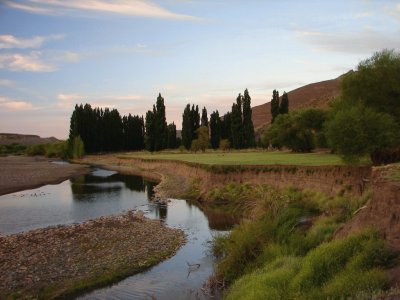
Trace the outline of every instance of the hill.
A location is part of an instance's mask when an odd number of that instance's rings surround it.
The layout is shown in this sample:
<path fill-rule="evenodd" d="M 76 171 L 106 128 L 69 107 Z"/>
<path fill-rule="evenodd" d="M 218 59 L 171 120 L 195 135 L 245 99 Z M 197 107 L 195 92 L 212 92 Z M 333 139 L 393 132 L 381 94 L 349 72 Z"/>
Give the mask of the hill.
<path fill-rule="evenodd" d="M 8 133 L 0 133 L 0 145 L 6 145 L 10 144 L 15 143 L 23 145 L 42 144 L 46 144 L 53 143 L 59 141 L 57 138 L 53 137 L 43 138 L 37 135 L 18 134 Z"/>
<path fill-rule="evenodd" d="M 339 95 L 340 89 L 340 77 L 337 78 L 310 84 L 304 86 L 288 92 L 289 102 L 289 111 L 297 110 L 303 108 L 328 108 L 329 102 L 331 99 Z M 252 117 L 254 126 L 256 133 L 260 134 L 271 122 L 270 102 L 266 103 L 252 108 Z"/>

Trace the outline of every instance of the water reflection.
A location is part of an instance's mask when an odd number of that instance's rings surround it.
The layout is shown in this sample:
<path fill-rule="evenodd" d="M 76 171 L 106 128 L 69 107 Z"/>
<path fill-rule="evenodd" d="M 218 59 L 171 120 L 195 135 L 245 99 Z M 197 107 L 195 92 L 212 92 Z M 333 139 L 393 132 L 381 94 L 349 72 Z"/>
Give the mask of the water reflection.
<path fill-rule="evenodd" d="M 146 211 L 152 216 L 163 219 L 167 217 L 167 207 L 155 204 L 151 200 L 153 196 L 155 183 L 146 180 L 138 176 L 122 175 L 112 171 L 95 169 L 89 174 L 72 179 L 57 185 L 47 185 L 37 189 L 28 190 L 11 194 L 0 196 L 0 233 L 13 233 L 60 224 L 79 222 L 105 215 L 116 214 L 133 209 L 140 209 Z"/>

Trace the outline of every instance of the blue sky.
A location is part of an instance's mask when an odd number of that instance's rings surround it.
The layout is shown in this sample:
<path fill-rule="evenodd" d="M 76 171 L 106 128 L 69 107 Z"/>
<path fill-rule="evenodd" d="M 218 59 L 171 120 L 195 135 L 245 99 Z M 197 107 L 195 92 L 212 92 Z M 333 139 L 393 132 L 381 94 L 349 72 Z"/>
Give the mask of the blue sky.
<path fill-rule="evenodd" d="M 229 110 L 238 95 L 248 87 L 253 106 L 270 101 L 273 89 L 277 89 L 282 93 L 309 83 L 335 78 L 355 67 L 359 61 L 384 48 L 400 50 L 400 1 L 347 0 L 329 1 L 298 1 L 292 0 L 272 1 L 225 1 L 167 0 L 163 1 L 109 0 L 1 0 L 0 5 L 0 132 L 26 133 L 67 138 L 70 116 L 76 103 L 90 103 L 94 106 L 117 108 L 121 114 L 143 114 L 153 106 L 159 91 L 165 99 L 167 120 L 181 126 L 181 115 L 186 104 L 190 102 L 208 109 L 209 114 L 216 109 L 222 114 Z"/>

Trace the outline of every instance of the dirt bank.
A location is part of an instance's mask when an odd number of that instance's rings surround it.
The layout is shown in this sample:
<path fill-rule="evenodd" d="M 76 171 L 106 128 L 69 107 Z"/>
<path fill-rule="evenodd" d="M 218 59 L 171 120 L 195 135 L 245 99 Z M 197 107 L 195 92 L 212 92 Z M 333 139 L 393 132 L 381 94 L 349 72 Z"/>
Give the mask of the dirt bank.
<path fill-rule="evenodd" d="M 88 172 L 89 168 L 86 166 L 71 164 L 65 164 L 55 163 L 57 160 L 40 157 L 14 156 L 8 156 L 4 157 L 0 157 L 0 195 L 38 187 L 47 184 L 54 184 L 59 183 L 69 178 L 81 175 Z"/>
<path fill-rule="evenodd" d="M 327 166 L 281 166 L 275 165 L 243 166 L 203 165 L 176 161 L 156 160 L 148 160 L 133 158 L 125 158 L 114 155 L 105 155 L 103 156 L 88 156 L 78 162 L 80 163 L 95 164 L 120 171 L 161 180 L 159 191 L 163 191 L 165 196 L 176 197 L 186 193 L 196 193 L 196 197 L 203 200 L 207 200 L 207 193 L 211 188 L 223 186 L 230 183 L 268 184 L 278 188 L 293 187 L 303 190 L 308 189 L 316 190 L 332 196 L 339 194 L 361 195 L 367 187 L 371 174 L 371 167 Z"/>
<path fill-rule="evenodd" d="M 185 239 L 182 231 L 165 227 L 158 221 L 153 221 L 146 219 L 140 214 L 130 212 L 121 216 L 102 217 L 79 224 L 39 229 L 23 233 L 0 237 L 0 299 L 11 298 L 25 299 L 42 298 L 50 299 L 63 295 L 69 295 L 96 286 L 107 284 L 140 271 L 168 257 L 172 256 L 183 243 Z"/>

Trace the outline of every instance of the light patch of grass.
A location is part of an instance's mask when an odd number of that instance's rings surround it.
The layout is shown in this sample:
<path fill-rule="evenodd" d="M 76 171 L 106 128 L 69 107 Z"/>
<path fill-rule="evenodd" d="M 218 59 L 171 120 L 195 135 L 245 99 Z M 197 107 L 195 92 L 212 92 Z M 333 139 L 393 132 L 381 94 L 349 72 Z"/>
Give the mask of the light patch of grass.
<path fill-rule="evenodd" d="M 198 153 L 164 152 L 151 153 L 147 152 L 138 152 L 126 153 L 120 157 L 162 160 L 175 160 L 210 165 L 297 165 L 314 166 L 345 165 L 339 155 L 324 153 L 296 153 L 280 151 L 275 152 L 259 151 L 240 151 L 230 152 L 210 151 L 210 150 L 205 153 Z M 364 161 L 364 164 L 369 164 L 369 161 Z"/>

